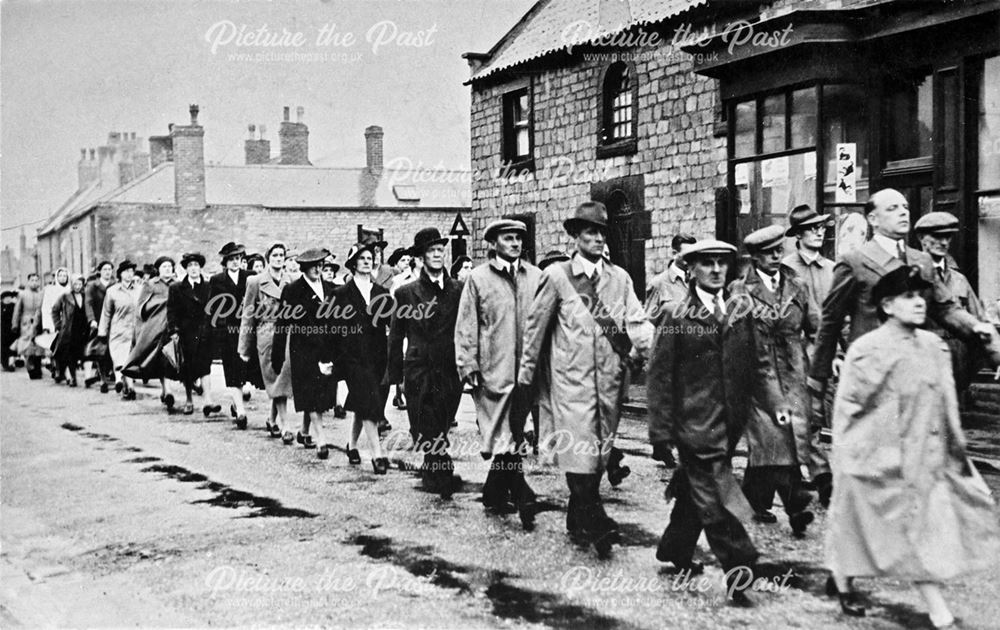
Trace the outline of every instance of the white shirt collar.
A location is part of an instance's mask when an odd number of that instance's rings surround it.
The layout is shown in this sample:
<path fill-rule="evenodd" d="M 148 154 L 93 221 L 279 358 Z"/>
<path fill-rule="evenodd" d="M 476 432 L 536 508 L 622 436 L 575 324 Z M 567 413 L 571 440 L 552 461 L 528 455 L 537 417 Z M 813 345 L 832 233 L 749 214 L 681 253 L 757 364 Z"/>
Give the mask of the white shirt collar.
<path fill-rule="evenodd" d="M 672 261 L 668 268 L 668 277 L 669 281 L 683 284 L 687 284 L 686 276 L 686 272 L 678 266 L 677 266 L 675 261 Z"/>
<path fill-rule="evenodd" d="M 820 253 L 815 251 L 804 248 L 800 248 L 798 252 L 803 261 L 807 263 L 813 263 L 817 262 L 820 257 Z"/>
<path fill-rule="evenodd" d="M 871 239 L 875 242 L 888 253 L 895 258 L 899 258 L 899 245 L 901 241 L 889 238 L 881 234 L 875 233 Z"/>
<path fill-rule="evenodd" d="M 371 301 L 371 295 L 373 287 L 373 282 L 371 277 L 363 278 L 355 275 L 354 281 L 359 291 L 366 302 L 367 303 Z"/>
<path fill-rule="evenodd" d="M 307 276 L 303 274 L 303 278 L 306 282 L 312 289 L 317 296 L 322 300 L 325 299 L 322 280 L 321 278 L 314 281 L 310 280 Z"/>
<path fill-rule="evenodd" d="M 717 303 L 721 304 L 721 309 L 724 315 L 727 313 L 725 302 L 723 298 L 722 290 L 715 294 L 706 291 L 695 283 L 695 292 L 704 305 L 706 305 L 710 310 L 714 311 L 716 302 Z"/>
<path fill-rule="evenodd" d="M 593 277 L 595 270 L 600 276 L 603 272 L 603 259 L 599 259 L 595 262 L 592 262 L 583 257 L 578 255 L 577 259 L 583 268 L 584 272 L 587 277 Z"/>
<path fill-rule="evenodd" d="M 772 292 L 775 291 L 780 282 L 780 272 L 776 272 L 773 276 L 770 276 L 759 269 L 755 267 L 755 271 L 764 283 Z"/>
<path fill-rule="evenodd" d="M 226 272 L 235 284 L 238 284 L 238 282 L 240 274 L 239 270 L 235 271 L 235 272 L 227 270 Z"/>
<path fill-rule="evenodd" d="M 436 285 L 443 290 L 444 286 L 444 273 L 443 271 L 436 279 L 428 273 L 427 276 L 431 282 Z"/>

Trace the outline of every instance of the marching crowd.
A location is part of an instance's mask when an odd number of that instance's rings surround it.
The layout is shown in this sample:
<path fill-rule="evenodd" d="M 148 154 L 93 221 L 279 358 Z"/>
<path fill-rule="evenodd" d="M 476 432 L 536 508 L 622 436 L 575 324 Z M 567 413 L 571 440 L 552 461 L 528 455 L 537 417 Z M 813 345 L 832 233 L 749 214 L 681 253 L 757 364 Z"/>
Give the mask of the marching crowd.
<path fill-rule="evenodd" d="M 1000 339 L 968 283 L 947 253 L 958 219 L 947 213 L 929 212 L 914 225 L 922 249 L 907 247 L 911 215 L 904 195 L 889 188 L 872 195 L 865 209 L 872 236 L 834 263 L 821 254 L 830 217 L 803 205 L 789 213 L 789 225 L 757 229 L 742 242 L 750 260 L 741 262 L 733 243 L 677 235 L 669 267 L 650 282 L 643 305 L 628 274 L 606 257 L 607 211 L 600 202 L 584 201 L 563 225 L 576 246 L 572 255 L 552 250 L 535 266 L 521 257 L 526 225 L 503 218 L 484 229 L 490 258 L 477 266 L 464 256 L 445 269 L 446 237 L 427 227 L 383 261 L 384 241 L 358 242 L 349 249 L 342 269 L 329 249 L 313 248 L 293 254 L 280 242 L 249 257 L 241 244 L 227 243 L 219 253 L 223 270 L 206 278 L 201 253 L 161 257 L 140 272 L 134 262 L 101 262 L 90 280 L 61 269 L 43 290 L 35 275 L 17 298 L 11 350 L 25 359 L 30 377 L 39 379 L 46 356 L 54 379 L 75 388 L 81 363 L 91 362 L 83 384 L 135 399 L 134 379 L 160 380 L 160 400 L 169 411 L 177 406 L 169 381 L 183 384 L 182 414 L 193 414 L 196 393 L 206 417 L 227 408 L 239 430 L 248 427 L 244 403 L 253 387 L 265 390 L 271 402 L 266 427 L 272 437 L 313 449 L 325 460 L 331 449 L 326 414 L 354 413 L 346 451 L 350 465 L 361 464 L 359 444 L 365 438 L 375 474 L 386 475 L 390 465 L 382 446 L 388 401 L 407 412 L 414 451 L 423 455 L 421 474 L 427 487 L 446 498 L 458 488 L 448 437 L 464 390 L 471 387 L 487 476 L 482 489 L 483 505 L 492 512 L 519 514 L 524 529 L 533 529 L 537 499 L 524 472 L 524 457 L 533 450 L 564 473 L 569 495 L 565 524 L 570 537 L 606 556 L 620 536 L 600 497 L 603 476 L 617 486 L 629 472 L 613 442 L 631 379 L 645 372 L 653 457 L 675 471 L 665 493 L 674 505 L 655 557 L 690 575 L 704 570 L 693 555 L 702 532 L 726 573 L 727 593 L 734 605 L 753 606 L 741 569 L 752 570 L 759 556 L 745 523 L 778 521 L 771 509 L 777 493 L 794 536 L 802 536 L 814 519 L 812 500 L 829 506 L 826 535 L 827 589 L 848 616 L 866 614 L 851 578 L 890 575 L 914 581 L 937 628 L 956 625 L 939 585 L 955 575 L 992 565 L 1000 548 L 1000 530 L 990 492 L 966 457 L 958 400 L 980 362 L 1000 363 Z M 731 464 L 738 442 L 747 440 L 748 464 L 740 483 Z M 226 391 L 214 395 L 208 378 L 213 360 L 221 359 Z M 831 449 L 820 440 L 824 429 L 832 430 Z"/>

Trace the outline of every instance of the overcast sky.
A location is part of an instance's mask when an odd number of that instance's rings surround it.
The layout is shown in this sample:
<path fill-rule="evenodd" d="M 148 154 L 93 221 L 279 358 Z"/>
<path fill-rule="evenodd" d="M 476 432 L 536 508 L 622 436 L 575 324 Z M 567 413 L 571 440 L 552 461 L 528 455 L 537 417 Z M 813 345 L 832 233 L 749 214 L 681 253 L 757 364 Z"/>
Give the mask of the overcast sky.
<path fill-rule="evenodd" d="M 275 154 L 282 106 L 305 107 L 312 163 L 327 166 L 364 165 L 364 127 L 375 123 L 385 128 L 385 159 L 403 155 L 428 166 L 469 167 L 469 87 L 461 84 L 470 76 L 462 52 L 485 52 L 532 6 L 533 0 L 215 0 L 192 2 L 169 0 L 4 0 L 0 8 L 0 58 L 2 134 L 0 141 L 0 217 L 4 244 L 16 245 L 20 224 L 44 219 L 76 190 L 79 149 L 104 145 L 109 131 L 135 132 L 142 137 L 167 134 L 167 124 L 188 122 L 188 104 L 200 104 L 207 161 L 242 164 L 247 123 L 264 123 Z M 326 61 L 242 60 L 234 56 L 291 52 L 329 55 Z M 270 36 L 284 37 L 279 46 L 263 46 Z M 25 226 L 30 239 L 40 224 Z"/>

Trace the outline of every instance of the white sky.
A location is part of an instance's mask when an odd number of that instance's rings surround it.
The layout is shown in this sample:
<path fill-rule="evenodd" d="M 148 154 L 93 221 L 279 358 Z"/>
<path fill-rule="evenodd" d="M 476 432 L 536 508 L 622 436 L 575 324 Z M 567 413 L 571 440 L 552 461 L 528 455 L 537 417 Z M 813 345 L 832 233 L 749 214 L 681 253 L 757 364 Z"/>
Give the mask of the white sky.
<path fill-rule="evenodd" d="M 79 150 L 104 145 L 109 131 L 135 132 L 141 137 L 166 134 L 168 123 L 186 124 L 189 103 L 200 104 L 199 122 L 204 126 L 206 161 L 241 164 L 247 123 L 265 124 L 274 156 L 283 106 L 304 106 L 312 163 L 327 166 L 360 166 L 365 163 L 363 129 L 372 123 L 384 127 L 386 160 L 402 155 L 427 166 L 469 167 L 469 88 L 461 84 L 470 76 L 462 52 L 486 52 L 534 3 L 528 0 L 5 0 L 0 7 L 0 212 L 3 244 L 15 247 L 20 230 L 6 228 L 48 217 L 76 188 Z M 268 34 L 301 33 L 302 46 L 265 46 L 225 44 L 227 22 L 253 33 L 266 25 Z M 230 58 L 232 54 L 327 53 L 336 59 L 325 61 L 242 61 Z M 354 36 L 353 46 L 316 45 L 321 29 L 332 24 L 334 37 Z M 221 38 L 214 55 L 207 37 L 213 30 Z M 389 41 L 375 50 L 371 41 L 379 36 Z M 31 242 L 38 224 L 25 227 Z M 420 41 L 421 33 L 425 46 L 401 45 Z"/>

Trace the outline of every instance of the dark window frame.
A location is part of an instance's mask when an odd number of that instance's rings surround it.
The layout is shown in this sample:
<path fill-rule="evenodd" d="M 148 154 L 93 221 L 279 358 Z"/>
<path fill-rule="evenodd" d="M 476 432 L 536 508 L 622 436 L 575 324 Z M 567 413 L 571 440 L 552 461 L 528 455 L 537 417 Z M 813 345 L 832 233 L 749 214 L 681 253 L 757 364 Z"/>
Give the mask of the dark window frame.
<path fill-rule="evenodd" d="M 535 152 L 534 131 L 534 102 L 533 85 L 531 81 L 527 80 L 504 92 L 501 96 L 501 167 L 500 171 L 501 175 L 516 175 L 526 171 L 535 171 L 534 156 Z M 513 107 L 521 96 L 525 97 L 527 108 L 525 123 L 528 137 L 528 154 L 521 154 L 517 153 L 517 135 L 516 130 L 521 126 L 513 118 Z"/>
<path fill-rule="evenodd" d="M 638 77 L 634 64 L 629 61 L 616 61 L 609 64 L 602 70 L 599 81 L 598 110 L 597 159 L 617 156 L 637 153 L 638 122 Z M 616 109 L 613 101 L 625 92 L 618 89 L 623 74 L 629 78 L 628 91 L 631 100 L 628 106 L 632 133 L 619 138 L 613 138 L 613 131 L 616 123 L 613 119 Z"/>

